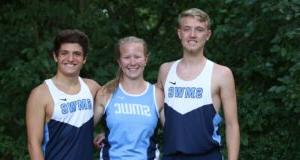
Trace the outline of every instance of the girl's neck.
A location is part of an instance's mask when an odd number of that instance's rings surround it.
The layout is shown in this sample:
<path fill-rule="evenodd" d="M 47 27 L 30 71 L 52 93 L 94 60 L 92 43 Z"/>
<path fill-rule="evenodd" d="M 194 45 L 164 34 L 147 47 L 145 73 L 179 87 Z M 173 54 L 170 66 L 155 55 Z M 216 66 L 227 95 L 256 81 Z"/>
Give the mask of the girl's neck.
<path fill-rule="evenodd" d="M 147 87 L 147 83 L 144 79 L 134 80 L 122 79 L 121 78 L 120 83 L 125 91 L 131 94 L 139 94 L 143 92 L 144 92 Z"/>

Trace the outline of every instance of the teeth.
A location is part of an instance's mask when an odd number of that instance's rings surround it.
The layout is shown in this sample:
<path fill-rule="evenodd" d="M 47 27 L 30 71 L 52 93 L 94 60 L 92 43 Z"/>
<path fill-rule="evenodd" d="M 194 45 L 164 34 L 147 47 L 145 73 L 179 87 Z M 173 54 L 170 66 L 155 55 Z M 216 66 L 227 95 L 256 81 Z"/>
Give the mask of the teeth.
<path fill-rule="evenodd" d="M 191 40 L 189 41 L 188 42 L 188 43 L 195 44 L 197 43 L 197 41 Z"/>
<path fill-rule="evenodd" d="M 71 67 L 76 66 L 73 64 L 65 64 L 66 66 Z"/>

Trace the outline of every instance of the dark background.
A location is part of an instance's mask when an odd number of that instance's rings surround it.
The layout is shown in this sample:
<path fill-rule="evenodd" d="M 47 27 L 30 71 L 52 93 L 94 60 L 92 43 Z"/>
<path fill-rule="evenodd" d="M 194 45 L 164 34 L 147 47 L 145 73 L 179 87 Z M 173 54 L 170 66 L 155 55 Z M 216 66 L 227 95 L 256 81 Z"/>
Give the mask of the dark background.
<path fill-rule="evenodd" d="M 114 60 L 114 45 L 119 38 L 130 35 L 142 37 L 148 42 L 151 53 L 150 62 L 147 66 L 145 76 L 148 81 L 155 83 L 159 67 L 164 62 L 174 60 L 181 56 L 181 49 L 176 33 L 176 25 L 177 16 L 181 11 L 192 7 L 201 8 L 211 16 L 213 34 L 206 47 L 206 56 L 216 62 L 231 68 L 235 77 L 238 100 L 238 107 L 241 136 L 240 160 L 293 160 L 300 159 L 300 61 L 299 45 L 300 35 L 300 0 L 249 0 L 245 1 L 237 0 L 192 0 L 188 1 L 164 0 L 42 0 L 0 0 L 0 95 L 0 160 L 19 160 L 28 159 L 25 120 L 25 111 L 26 101 L 32 88 L 54 75 L 56 71 L 55 63 L 50 55 L 54 36 L 62 29 L 71 28 L 77 28 L 86 32 L 90 39 L 90 50 L 87 63 L 83 68 L 81 76 L 94 79 L 102 85 L 114 77 L 117 66 Z M 227 153 L 225 146 L 223 152 Z"/>

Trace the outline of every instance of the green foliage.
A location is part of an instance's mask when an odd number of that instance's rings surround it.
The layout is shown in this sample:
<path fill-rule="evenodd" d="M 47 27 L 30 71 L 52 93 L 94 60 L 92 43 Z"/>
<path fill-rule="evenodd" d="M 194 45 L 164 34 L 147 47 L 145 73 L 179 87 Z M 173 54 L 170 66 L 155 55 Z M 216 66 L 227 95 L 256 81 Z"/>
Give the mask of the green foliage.
<path fill-rule="evenodd" d="M 51 55 L 52 41 L 55 35 L 59 30 L 67 28 L 78 28 L 86 32 L 90 38 L 91 45 L 88 55 L 88 61 L 82 72 L 82 76 L 95 79 L 102 85 L 109 80 L 113 78 L 118 67 L 114 59 L 114 45 L 119 38 L 130 35 L 135 35 L 143 38 L 148 42 L 150 51 L 150 62 L 147 66 L 145 76 L 147 80 L 155 83 L 159 67 L 164 62 L 173 60 L 181 57 L 181 51 L 176 32 L 176 17 L 181 10 L 192 7 L 198 7 L 208 12 L 212 19 L 213 36 L 207 45 L 206 54 L 212 60 L 229 67 L 233 70 L 237 87 L 241 141 L 240 159 L 247 160 L 257 160 L 266 159 L 277 160 L 282 159 L 289 160 L 300 159 L 299 141 L 300 125 L 300 49 L 299 45 L 300 33 L 300 0 L 269 0 L 263 1 L 251 0 L 247 1 L 231 0 L 200 1 L 196 0 L 189 1 L 147 0 L 134 1 L 114 0 L 93 0 L 87 1 L 81 0 L 76 2 L 69 0 L 64 1 L 34 0 L 29 3 L 25 0 L 5 1 L 0 1 L 0 48 L 1 52 L 0 65 L 0 84 L 3 88 L 0 92 L 0 106 L 2 110 L 0 114 L 0 159 L 28 159 L 25 123 L 25 104 L 31 89 L 55 74 L 55 66 Z"/>

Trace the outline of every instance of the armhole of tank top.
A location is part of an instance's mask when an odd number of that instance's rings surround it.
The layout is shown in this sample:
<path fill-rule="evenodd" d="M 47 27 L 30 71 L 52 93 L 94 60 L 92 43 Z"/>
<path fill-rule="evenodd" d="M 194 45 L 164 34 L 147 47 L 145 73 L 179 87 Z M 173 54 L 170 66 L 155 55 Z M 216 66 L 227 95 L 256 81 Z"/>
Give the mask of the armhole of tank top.
<path fill-rule="evenodd" d="M 80 77 L 77 78 L 79 78 L 80 86 L 80 92 L 83 92 L 84 94 L 85 91 L 89 93 L 92 99 L 93 106 L 94 104 L 94 98 L 92 93 L 87 83 Z"/>
<path fill-rule="evenodd" d="M 153 94 L 152 94 L 154 102 L 156 112 L 158 117 L 160 117 L 158 105 L 157 104 L 156 91 L 155 85 L 150 85 L 152 86 L 152 90 Z"/>
<path fill-rule="evenodd" d="M 54 96 L 57 94 L 58 90 L 51 79 L 47 79 L 46 81 L 45 79 L 45 83 L 47 87 L 52 99 L 54 104 L 56 103 L 56 101 Z"/>
<path fill-rule="evenodd" d="M 55 103 L 56 105 L 58 101 L 56 97 L 55 99 L 55 95 L 57 95 L 58 90 L 51 79 L 47 79 L 46 81 L 45 79 L 45 83 L 47 87 L 50 94 L 51 98 L 53 102 L 53 111 L 48 121 L 45 121 L 45 127 L 47 127 L 48 122 L 55 117 L 55 109 L 56 111 Z"/>
<path fill-rule="evenodd" d="M 82 92 L 86 91 L 85 90 L 89 91 L 90 95 L 92 95 L 88 86 L 81 77 L 78 77 L 80 84 L 80 89 L 79 93 Z"/>
<path fill-rule="evenodd" d="M 171 78 L 169 77 L 173 78 L 170 76 L 175 76 L 173 75 L 177 76 L 176 70 L 178 63 L 182 60 L 180 59 L 178 60 L 177 60 L 174 62 L 173 63 L 169 69 L 169 72 L 168 70 L 167 74 L 163 88 L 164 90 L 164 94 L 167 92 L 165 92 L 167 88 L 166 82 L 167 84 L 167 81 Z"/>
<path fill-rule="evenodd" d="M 112 100 L 113 94 L 111 94 L 106 103 L 104 107 L 103 116 L 105 114 L 108 106 L 111 102 Z"/>
<path fill-rule="evenodd" d="M 210 74 L 209 78 L 209 82 L 208 80 L 209 86 L 208 86 L 210 90 L 210 92 L 209 99 L 213 105 L 212 92 L 212 79 L 214 66 L 214 62 L 213 62 L 209 60 L 208 59 L 209 67 L 209 73 L 210 71 L 209 76 Z"/>

